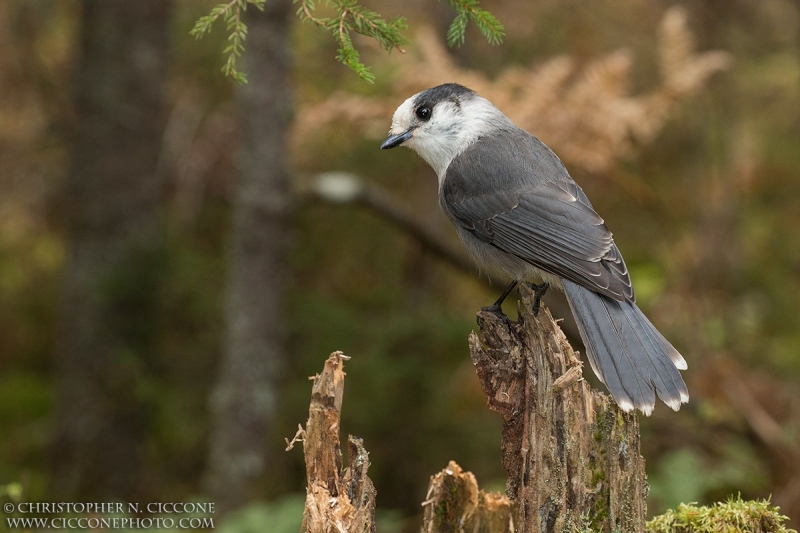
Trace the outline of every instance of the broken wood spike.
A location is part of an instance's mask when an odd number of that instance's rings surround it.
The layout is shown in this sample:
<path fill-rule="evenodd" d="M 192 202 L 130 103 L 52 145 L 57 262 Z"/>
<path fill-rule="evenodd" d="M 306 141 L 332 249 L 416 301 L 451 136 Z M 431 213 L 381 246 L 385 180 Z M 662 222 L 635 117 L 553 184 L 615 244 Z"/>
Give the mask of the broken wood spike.
<path fill-rule="evenodd" d="M 343 469 L 339 435 L 339 431 L 345 376 L 343 365 L 349 358 L 341 352 L 333 352 L 325 362 L 323 370 L 313 382 L 308 421 L 302 434 L 302 425 L 289 445 L 299 441 L 303 443 L 308 485 L 306 501 L 301 531 L 309 533 L 375 533 L 375 488 L 367 475 L 369 456 L 360 438 L 348 436 L 348 467 Z"/>
<path fill-rule="evenodd" d="M 487 493 L 479 489 L 475 476 L 470 472 L 464 472 L 457 463 L 451 460 L 446 469 L 431 477 L 427 498 L 423 504 L 423 533 L 511 533 L 515 532 L 513 520 L 513 504 L 507 496 L 497 493 Z"/>
<path fill-rule="evenodd" d="M 582 379 L 582 365 L 578 365 L 572 367 L 565 373 L 553 381 L 553 392 L 560 392 L 570 386 L 574 383 Z"/>
<path fill-rule="evenodd" d="M 287 438 L 284 439 L 287 445 L 285 451 L 291 451 L 294 447 L 297 442 L 304 442 L 305 435 L 305 431 L 300 423 L 298 425 L 298 429 L 295 435 L 291 440 L 291 441 Z"/>

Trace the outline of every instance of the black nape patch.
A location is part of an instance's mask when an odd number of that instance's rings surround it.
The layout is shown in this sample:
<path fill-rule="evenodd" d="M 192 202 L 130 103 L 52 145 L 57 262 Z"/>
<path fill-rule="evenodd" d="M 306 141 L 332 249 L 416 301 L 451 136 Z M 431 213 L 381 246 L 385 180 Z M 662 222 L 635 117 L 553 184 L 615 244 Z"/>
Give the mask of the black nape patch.
<path fill-rule="evenodd" d="M 475 91 L 456 83 L 447 83 L 426 90 L 420 93 L 415 100 L 415 108 L 427 107 L 432 109 L 439 103 L 443 101 L 450 101 L 460 108 L 460 99 L 476 95 Z"/>

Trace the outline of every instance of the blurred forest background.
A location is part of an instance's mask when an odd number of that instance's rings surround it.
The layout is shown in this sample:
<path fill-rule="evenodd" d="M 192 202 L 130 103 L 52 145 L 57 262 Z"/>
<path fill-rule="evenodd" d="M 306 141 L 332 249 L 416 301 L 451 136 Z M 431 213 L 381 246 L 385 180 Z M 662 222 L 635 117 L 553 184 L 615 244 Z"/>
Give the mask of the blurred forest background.
<path fill-rule="evenodd" d="M 285 441 L 307 417 L 310 381 L 331 350 L 350 355 L 342 429 L 365 439 L 385 531 L 416 531 L 428 479 L 452 459 L 476 474 L 482 486 L 502 490 L 505 478 L 499 457 L 500 419 L 487 409 L 469 360 L 466 340 L 478 308 L 494 301 L 500 291 L 455 260 L 447 260 L 368 202 L 331 202 L 331 191 L 346 200 L 341 180 L 317 180 L 319 172 L 348 171 L 375 195 L 412 213 L 415 220 L 460 254 L 455 235 L 438 208 L 435 174 L 409 150 L 378 151 L 396 106 L 419 89 L 454 80 L 476 89 L 558 153 L 609 225 L 628 263 L 642 309 L 687 358 L 691 402 L 676 414 L 662 405 L 641 424 L 651 492 L 650 515 L 683 501 L 713 502 L 739 492 L 746 498 L 771 496 L 797 528 L 800 510 L 800 0 L 487 0 L 481 4 L 506 24 L 504 44 L 491 47 L 472 26 L 463 47 L 451 50 L 444 44 L 453 9 L 434 0 L 370 0 L 369 7 L 384 15 L 409 17 L 407 54 L 386 53 L 368 39 L 354 39 L 377 81 L 369 86 L 335 60 L 336 46 L 328 33 L 298 20 L 288 0 L 267 0 L 265 14 L 251 8 L 244 68 L 251 83 L 239 87 L 219 73 L 226 34 L 221 26 L 200 42 L 189 36 L 190 27 L 215 3 L 192 0 L 3 0 L 0 4 L 0 376 L 0 486 L 19 482 L 27 501 L 212 501 L 239 523 L 299 524 L 305 483 L 301 452 L 284 452 Z M 563 317 L 565 304 L 551 290 L 544 301 Z"/>

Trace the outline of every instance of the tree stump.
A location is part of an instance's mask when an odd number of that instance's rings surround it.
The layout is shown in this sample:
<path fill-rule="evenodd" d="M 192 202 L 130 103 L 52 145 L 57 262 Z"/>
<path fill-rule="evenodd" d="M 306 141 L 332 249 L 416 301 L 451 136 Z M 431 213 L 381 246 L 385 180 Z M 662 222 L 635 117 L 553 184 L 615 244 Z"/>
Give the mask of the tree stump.
<path fill-rule="evenodd" d="M 475 476 L 470 472 L 464 472 L 457 463 L 451 460 L 446 469 L 431 477 L 426 500 L 423 504 L 423 522 L 422 533 L 514 533 L 514 507 L 508 496 L 497 493 L 488 493 L 479 489 Z"/>
<path fill-rule="evenodd" d="M 367 474 L 369 463 L 368 454 L 361 439 L 348 435 L 348 452 L 349 466 L 343 469 L 339 437 L 339 429 L 344 387 L 343 362 L 349 358 L 341 352 L 333 352 L 326 361 L 321 374 L 314 376 L 308 421 L 305 428 L 300 427 L 297 434 L 287 446 L 287 452 L 298 441 L 303 443 L 308 485 L 305 507 L 301 531 L 307 533 L 375 533 L 375 489 Z"/>
<path fill-rule="evenodd" d="M 635 415 L 622 412 L 608 395 L 592 390 L 582 378 L 582 365 L 548 310 L 543 307 L 538 317 L 532 316 L 533 292 L 521 286 L 520 319 L 515 322 L 486 311 L 478 312 L 479 334 L 471 333 L 469 340 L 471 356 L 490 408 L 503 416 L 502 463 L 509 474 L 505 496 L 481 492 L 473 475 L 452 462 L 432 479 L 424 507 L 423 533 L 563 533 L 571 532 L 644 533 L 647 486 L 643 459 L 639 451 L 639 426 Z M 296 441 L 303 441 L 308 481 L 307 497 L 301 531 L 311 533 L 374 533 L 375 489 L 367 475 L 368 455 L 360 439 L 349 437 L 349 467 L 343 469 L 339 440 L 339 426 L 344 384 L 343 361 L 349 358 L 336 351 L 326 360 L 322 374 L 314 377 L 309 418 L 305 430 L 301 427 L 289 447 Z"/>
<path fill-rule="evenodd" d="M 509 475 L 506 492 L 517 507 L 515 532 L 566 532 L 587 530 L 624 533 L 644 532 L 647 486 L 643 459 L 640 454 L 639 429 L 636 415 L 623 413 L 608 395 L 593 390 L 582 378 L 582 364 L 547 309 L 543 307 L 537 317 L 533 316 L 533 291 L 521 285 L 520 318 L 515 322 L 483 310 L 478 313 L 479 335 L 472 333 L 469 339 L 471 357 L 490 408 L 503 416 L 502 463 Z"/>

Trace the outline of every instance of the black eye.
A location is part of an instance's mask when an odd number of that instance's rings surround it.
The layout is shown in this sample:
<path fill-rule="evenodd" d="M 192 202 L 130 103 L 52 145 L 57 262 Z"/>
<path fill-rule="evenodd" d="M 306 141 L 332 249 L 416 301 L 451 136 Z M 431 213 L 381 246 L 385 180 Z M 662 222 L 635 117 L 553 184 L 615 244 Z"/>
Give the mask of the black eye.
<path fill-rule="evenodd" d="M 424 106 L 417 108 L 416 115 L 420 120 L 427 121 L 431 116 L 432 112 L 430 108 L 426 106 Z"/>

